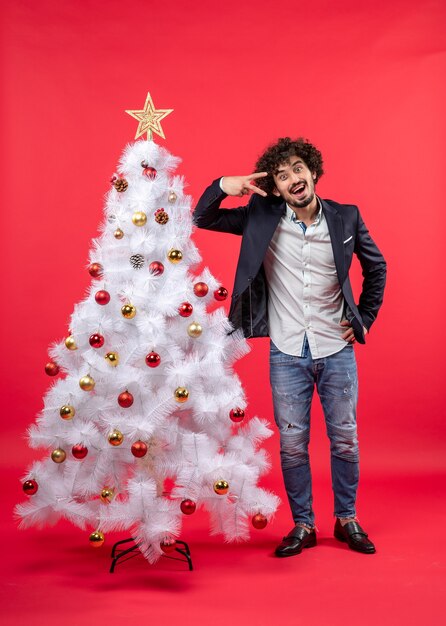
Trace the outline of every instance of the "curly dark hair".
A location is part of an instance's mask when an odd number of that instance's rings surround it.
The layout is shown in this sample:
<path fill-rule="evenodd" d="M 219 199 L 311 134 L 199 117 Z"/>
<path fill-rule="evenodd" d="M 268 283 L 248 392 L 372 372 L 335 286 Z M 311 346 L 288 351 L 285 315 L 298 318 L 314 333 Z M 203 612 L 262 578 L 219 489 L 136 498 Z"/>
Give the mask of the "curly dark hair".
<path fill-rule="evenodd" d="M 279 138 L 275 144 L 271 144 L 259 158 L 256 163 L 255 168 L 256 172 L 266 171 L 269 175 L 256 181 L 258 186 L 268 193 L 272 193 L 275 188 L 275 183 L 273 177 L 281 165 L 289 162 L 291 156 L 298 156 L 303 159 L 310 171 L 315 173 L 315 184 L 324 173 L 323 166 L 323 159 L 320 151 L 306 139 L 300 137 L 295 140 L 285 136 L 285 138 Z"/>

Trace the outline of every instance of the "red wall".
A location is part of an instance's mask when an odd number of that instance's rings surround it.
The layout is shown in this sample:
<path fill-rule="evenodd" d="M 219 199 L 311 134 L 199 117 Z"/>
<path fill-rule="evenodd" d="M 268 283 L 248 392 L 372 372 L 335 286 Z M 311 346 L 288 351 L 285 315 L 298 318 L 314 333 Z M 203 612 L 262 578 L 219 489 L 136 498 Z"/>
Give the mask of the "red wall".
<path fill-rule="evenodd" d="M 125 143 L 133 139 L 137 124 L 123 110 L 141 108 L 149 89 L 157 107 L 176 109 L 163 123 L 167 149 L 183 158 L 181 169 L 196 200 L 206 185 L 220 174 L 248 173 L 265 145 L 282 135 L 305 135 L 324 152 L 326 174 L 317 187 L 321 196 L 358 204 L 371 231 L 389 262 L 389 277 L 384 306 L 365 346 L 356 347 L 360 369 L 360 429 L 364 471 L 432 471 L 444 466 L 444 300 L 442 261 L 445 220 L 444 144 L 445 140 L 445 4 L 439 1 L 377 0 L 372 3 L 315 1 L 301 4 L 291 0 L 212 3 L 208 1 L 154 3 L 149 1 L 11 1 L 3 3 L 3 97 L 1 121 L 2 148 L 2 258 L 3 304 L 1 308 L 4 462 L 25 467 L 33 455 L 21 436 L 41 406 L 41 398 L 49 382 L 43 371 L 48 344 L 66 334 L 68 317 L 90 281 L 85 266 L 90 242 L 101 219 L 104 192 Z M 272 419 L 265 340 L 252 341 L 253 351 L 238 366 L 250 400 L 250 412 Z M 200 231 L 195 236 L 206 263 L 225 285 L 231 288 L 239 243 L 235 237 Z M 327 468 L 328 450 L 319 409 L 315 411 L 313 449 L 316 470 Z M 276 458 L 270 482 L 280 484 L 276 438 L 269 446 Z"/>

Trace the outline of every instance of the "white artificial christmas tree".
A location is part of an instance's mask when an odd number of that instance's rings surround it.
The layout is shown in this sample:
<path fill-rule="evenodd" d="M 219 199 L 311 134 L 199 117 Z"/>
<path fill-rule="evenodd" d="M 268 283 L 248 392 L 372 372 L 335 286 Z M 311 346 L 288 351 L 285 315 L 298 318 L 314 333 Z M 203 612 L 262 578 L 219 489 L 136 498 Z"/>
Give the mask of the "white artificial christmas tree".
<path fill-rule="evenodd" d="M 89 271 L 93 278 L 87 297 L 76 306 L 69 325 L 70 337 L 52 346 L 46 370 L 49 375 L 61 375 L 45 395 L 44 408 L 29 431 L 30 446 L 49 449 L 48 457 L 30 467 L 22 484 L 29 500 L 16 508 L 22 527 L 51 523 L 63 516 L 81 528 L 91 526 L 90 544 L 100 546 L 107 531 L 127 529 L 150 562 L 174 547 L 183 519 L 202 504 L 211 513 L 211 532 L 223 534 L 226 540 L 248 539 L 251 522 L 257 528 L 264 527 L 278 506 L 278 497 L 258 486 L 259 477 L 269 469 L 267 455 L 258 445 L 272 434 L 266 422 L 256 417 L 245 421 L 246 400 L 240 381 L 232 368 L 234 362 L 250 350 L 241 332 L 233 332 L 222 307 L 208 313 L 209 303 L 226 299 L 227 293 L 206 268 L 198 277 L 191 272 L 202 261 L 192 239 L 191 198 L 184 194 L 184 179 L 173 174 L 180 160 L 151 140 L 151 130 L 163 136 L 159 122 L 169 111 L 155 110 L 149 94 L 143 111 L 128 111 L 140 121 L 139 136 L 146 132 L 149 137 L 126 146 L 105 203 L 105 219 L 91 249 Z"/>

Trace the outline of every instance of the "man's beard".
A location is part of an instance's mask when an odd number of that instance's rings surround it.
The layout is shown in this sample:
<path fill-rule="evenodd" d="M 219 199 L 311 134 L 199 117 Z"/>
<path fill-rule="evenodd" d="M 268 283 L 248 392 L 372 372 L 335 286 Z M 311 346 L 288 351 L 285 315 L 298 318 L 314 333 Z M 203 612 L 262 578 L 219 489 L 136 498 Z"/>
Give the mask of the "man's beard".
<path fill-rule="evenodd" d="M 302 208 L 307 206 L 313 201 L 315 196 L 314 191 L 308 196 L 308 197 L 300 201 L 296 200 L 293 197 L 292 199 L 288 201 L 288 204 L 296 208 Z"/>

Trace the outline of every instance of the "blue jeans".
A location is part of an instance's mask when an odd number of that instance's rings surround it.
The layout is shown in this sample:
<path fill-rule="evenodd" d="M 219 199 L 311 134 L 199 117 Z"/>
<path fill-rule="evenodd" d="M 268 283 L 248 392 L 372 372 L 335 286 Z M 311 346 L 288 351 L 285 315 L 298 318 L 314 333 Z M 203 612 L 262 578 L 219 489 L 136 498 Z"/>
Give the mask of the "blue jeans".
<path fill-rule="evenodd" d="M 324 358 L 313 359 L 307 345 L 304 355 L 300 357 L 283 354 L 271 340 L 270 353 L 270 377 L 274 407 L 274 417 L 280 433 L 280 449 L 282 472 L 294 522 L 314 527 L 312 483 L 308 449 L 310 437 L 310 412 L 313 393 L 316 384 L 324 413 L 327 433 L 330 440 L 332 487 L 334 494 L 334 515 L 339 518 L 356 517 L 355 501 L 359 477 L 359 457 L 356 422 L 356 412 L 358 387 L 356 363 L 353 346 L 348 345 L 339 352 Z"/>

